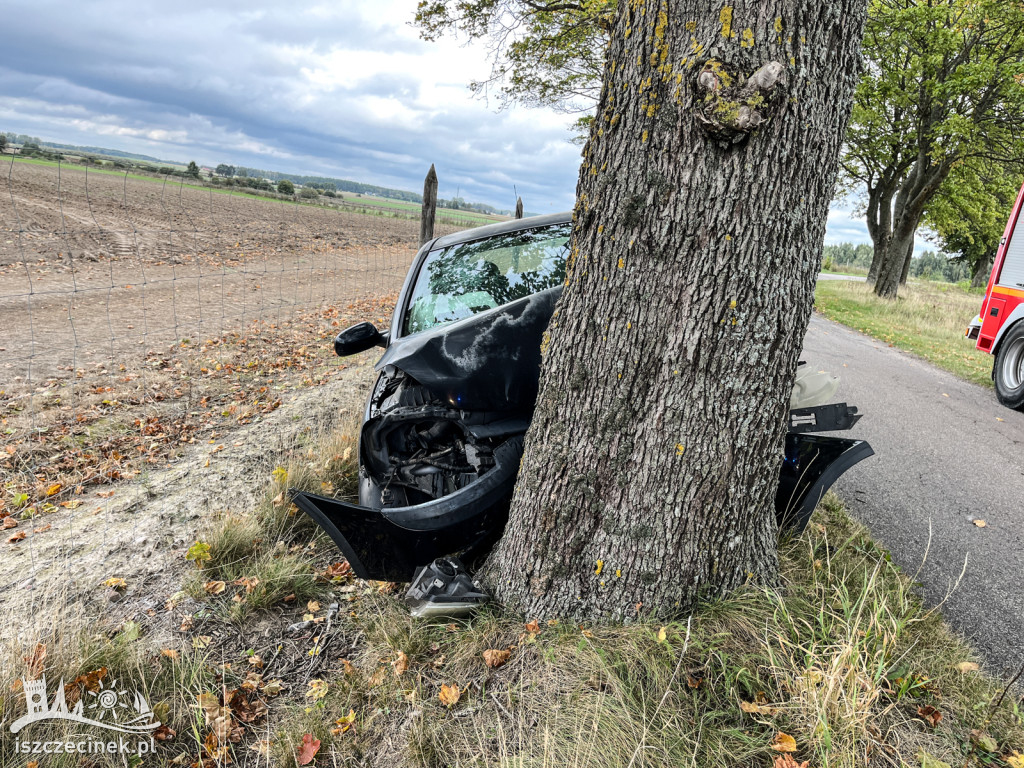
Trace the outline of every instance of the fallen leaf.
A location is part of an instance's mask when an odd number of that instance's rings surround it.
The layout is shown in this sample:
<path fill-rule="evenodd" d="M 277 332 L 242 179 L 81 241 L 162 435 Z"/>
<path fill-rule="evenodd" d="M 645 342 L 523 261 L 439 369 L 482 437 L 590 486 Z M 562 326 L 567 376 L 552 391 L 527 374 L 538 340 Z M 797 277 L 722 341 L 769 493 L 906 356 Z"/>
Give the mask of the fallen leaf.
<path fill-rule="evenodd" d="M 307 604 L 307 611 L 314 614 L 320 610 L 320 604 L 316 601 L 309 601 Z"/>
<path fill-rule="evenodd" d="M 246 594 L 250 594 L 261 581 L 255 577 L 243 577 L 232 582 L 233 585 L 238 586 L 244 586 Z"/>
<path fill-rule="evenodd" d="M 51 529 L 51 524 L 46 524 L 43 526 L 33 529 L 32 533 L 37 534 L 43 533 Z"/>
<path fill-rule="evenodd" d="M 32 653 L 24 658 L 28 678 L 32 680 L 38 679 L 44 670 L 44 661 L 47 655 L 47 649 L 45 644 L 40 643 L 36 643 Z"/>
<path fill-rule="evenodd" d="M 970 738 L 972 743 L 979 748 L 990 753 L 994 753 L 998 751 L 998 743 L 991 735 L 977 729 L 971 730 Z"/>
<path fill-rule="evenodd" d="M 456 704 L 459 700 L 462 692 L 458 685 L 451 685 L 443 684 L 439 693 L 439 699 L 446 707 L 450 708 Z"/>
<path fill-rule="evenodd" d="M 269 740 L 259 740 L 249 745 L 250 750 L 256 752 L 264 757 L 269 757 L 271 747 L 273 742 Z"/>
<path fill-rule="evenodd" d="M 975 672 L 979 670 L 979 666 L 977 663 L 964 661 L 958 664 L 957 667 L 961 673 L 966 674 L 971 672 Z M 1024 768 L 1023 764 L 1020 768 Z"/>
<path fill-rule="evenodd" d="M 53 496 L 60 492 L 63 486 L 59 483 L 55 483 L 47 487 L 46 492 L 47 497 Z"/>
<path fill-rule="evenodd" d="M 1009 755 L 1004 758 L 1010 768 L 1024 768 L 1024 755 L 1015 750 Z"/>
<path fill-rule="evenodd" d="M 306 765 L 312 762 L 319 750 L 321 744 L 320 740 L 314 739 L 311 734 L 306 733 L 302 737 L 302 742 L 297 759 L 298 765 Z"/>
<path fill-rule="evenodd" d="M 396 677 L 399 677 L 407 671 L 409 666 L 409 661 L 406 653 L 402 651 L 398 651 L 396 659 L 391 662 Z"/>
<path fill-rule="evenodd" d="M 921 751 L 917 756 L 920 762 L 921 768 L 952 768 L 949 763 L 935 758 L 925 751 Z"/>
<path fill-rule="evenodd" d="M 204 649 L 208 647 L 212 641 L 212 636 L 199 635 L 192 638 L 193 649 L 194 648 L 198 650 Z"/>
<path fill-rule="evenodd" d="M 165 649 L 160 650 L 162 655 L 173 660 L 178 660 L 180 655 L 178 651 L 174 649 Z"/>
<path fill-rule="evenodd" d="M 320 701 L 327 695 L 328 689 L 328 684 L 323 679 L 314 679 L 309 681 L 308 688 L 305 697 L 314 701 Z"/>
<path fill-rule="evenodd" d="M 193 628 L 194 622 L 193 616 L 189 615 L 184 617 L 181 623 L 180 627 L 180 631 L 184 632 Z"/>
<path fill-rule="evenodd" d="M 203 586 L 207 594 L 216 595 L 222 594 L 226 589 L 226 583 L 223 581 L 211 581 L 209 582 L 205 582 Z"/>
<path fill-rule="evenodd" d="M 102 681 L 106 676 L 108 671 L 106 667 L 102 667 L 85 674 L 78 676 L 74 682 L 77 685 L 81 685 L 88 691 L 96 693 L 102 690 Z"/>
<path fill-rule="evenodd" d="M 538 621 L 535 619 L 525 624 L 526 631 L 532 634 L 538 634 L 541 630 Z"/>
<path fill-rule="evenodd" d="M 352 570 L 350 565 L 347 560 L 335 563 L 328 566 L 324 573 L 324 577 L 330 581 L 338 580 L 352 575 Z"/>
<path fill-rule="evenodd" d="M 153 733 L 153 738 L 157 741 L 165 742 L 174 740 L 176 736 L 176 732 L 167 725 L 160 725 Z"/>
<path fill-rule="evenodd" d="M 983 528 L 987 526 L 987 522 L 983 519 L 976 519 L 972 521 L 974 525 L 980 528 Z"/>
<path fill-rule="evenodd" d="M 263 685 L 262 690 L 267 696 L 275 696 L 281 693 L 283 689 L 283 682 L 278 679 L 270 681 Z"/>
<path fill-rule="evenodd" d="M 795 739 L 791 736 L 782 732 L 778 732 L 770 744 L 771 749 L 778 752 L 789 753 L 794 752 L 798 749 Z"/>
<path fill-rule="evenodd" d="M 797 762 L 790 754 L 775 755 L 773 768 L 809 768 L 809 761 Z"/>
<path fill-rule="evenodd" d="M 254 671 L 249 671 L 246 676 L 245 680 L 241 684 L 241 688 L 248 691 L 254 691 L 258 690 L 262 683 L 262 675 Z"/>
<path fill-rule="evenodd" d="M 741 700 L 739 704 L 741 710 L 746 713 L 751 714 L 755 714 L 772 715 L 778 712 L 777 708 L 756 703 L 743 701 Z"/>
<path fill-rule="evenodd" d="M 497 649 L 490 649 L 484 651 L 482 655 L 485 663 L 489 668 L 497 668 L 507 663 L 511 655 L 511 651 L 506 649 L 505 650 Z"/>
<path fill-rule="evenodd" d="M 943 717 L 942 713 L 932 706 L 929 705 L 918 708 L 917 712 L 919 717 L 932 728 L 936 727 Z"/>
<path fill-rule="evenodd" d="M 102 583 L 103 586 L 109 588 L 119 591 L 124 591 L 127 587 L 127 583 L 124 578 L 116 577 L 110 577 Z"/>
<path fill-rule="evenodd" d="M 340 727 L 331 729 L 331 733 L 336 736 L 346 732 L 354 727 L 355 713 L 351 708 L 349 714 L 338 719 L 334 722 Z"/>
<path fill-rule="evenodd" d="M 27 535 L 25 531 L 21 531 L 8 537 L 7 541 L 10 545 L 16 543 L 25 539 Z"/>
<path fill-rule="evenodd" d="M 658 630 L 657 636 L 657 640 L 662 643 L 666 642 L 667 638 L 667 628 L 663 626 Z"/>
<path fill-rule="evenodd" d="M 12 516 L 8 516 L 3 519 L 2 529 L 9 529 L 17 527 L 18 523 L 16 519 Z"/>
<path fill-rule="evenodd" d="M 206 724 L 210 724 L 219 714 L 221 707 L 219 698 L 214 693 L 205 692 L 197 695 L 197 704 L 204 714 Z"/>

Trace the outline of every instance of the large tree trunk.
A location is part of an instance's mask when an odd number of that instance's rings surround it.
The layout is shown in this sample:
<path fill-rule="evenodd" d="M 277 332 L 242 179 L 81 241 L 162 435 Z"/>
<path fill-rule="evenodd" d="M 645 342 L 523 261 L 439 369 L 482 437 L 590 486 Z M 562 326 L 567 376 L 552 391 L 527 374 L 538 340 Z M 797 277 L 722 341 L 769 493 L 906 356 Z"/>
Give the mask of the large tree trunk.
<path fill-rule="evenodd" d="M 970 287 L 975 288 L 986 287 L 992 270 L 995 256 L 995 250 L 990 250 L 984 257 L 976 262 L 973 269 Z"/>
<path fill-rule="evenodd" d="M 916 226 L 905 244 L 905 249 L 899 285 L 904 287 L 907 282 L 910 268 L 913 257 L 916 235 Z"/>
<path fill-rule="evenodd" d="M 649 611 L 674 612 L 751 580 L 773 581 L 777 566 L 774 505 L 790 392 L 811 308 L 839 151 L 849 113 L 866 0 L 752 0 L 725 7 L 707 0 L 621 1 L 607 60 L 604 88 L 580 173 L 566 288 L 546 337 L 540 391 L 506 531 L 482 573 L 499 600 L 532 616 L 627 619 Z"/>

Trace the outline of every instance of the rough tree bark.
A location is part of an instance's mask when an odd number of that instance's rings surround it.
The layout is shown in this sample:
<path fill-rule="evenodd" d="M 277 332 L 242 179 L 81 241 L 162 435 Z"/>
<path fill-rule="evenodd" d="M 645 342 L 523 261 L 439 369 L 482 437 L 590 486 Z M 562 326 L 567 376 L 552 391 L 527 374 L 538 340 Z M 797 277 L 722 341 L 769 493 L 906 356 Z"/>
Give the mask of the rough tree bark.
<path fill-rule="evenodd" d="M 729 5 L 704 0 L 620 1 L 606 64 L 604 87 L 580 172 L 566 288 L 545 339 L 541 388 L 506 531 L 482 573 L 499 600 L 532 616 L 627 619 L 649 611 L 674 612 L 752 580 L 771 582 L 778 571 L 773 502 L 791 389 L 820 264 L 825 222 L 856 77 L 865 0 L 750 0 Z"/>
<path fill-rule="evenodd" d="M 884 206 L 878 205 L 876 222 L 870 222 L 871 211 L 869 202 L 869 233 L 872 237 L 875 250 L 872 266 L 874 276 L 869 269 L 869 282 L 873 282 L 875 294 L 883 298 L 896 299 L 900 285 L 905 285 L 913 252 L 915 233 L 928 203 L 948 176 L 952 166 L 950 161 L 934 163 L 928 151 L 922 150 L 906 178 L 900 184 L 891 213 L 888 208 L 893 196 L 892 190 L 884 190 L 880 196 L 885 200 Z M 926 141 L 923 145 L 931 146 Z"/>
<path fill-rule="evenodd" d="M 986 287 L 993 268 L 995 254 L 995 250 L 990 250 L 983 259 L 981 259 L 974 265 L 970 287 L 975 288 Z"/>

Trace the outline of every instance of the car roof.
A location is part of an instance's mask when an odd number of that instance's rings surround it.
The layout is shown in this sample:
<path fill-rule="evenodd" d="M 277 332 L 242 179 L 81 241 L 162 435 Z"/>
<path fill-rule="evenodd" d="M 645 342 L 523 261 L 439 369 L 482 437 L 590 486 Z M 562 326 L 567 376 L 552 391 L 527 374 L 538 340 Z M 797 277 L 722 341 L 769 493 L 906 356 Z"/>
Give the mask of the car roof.
<path fill-rule="evenodd" d="M 432 250 L 481 239 L 516 231 L 571 222 L 572 212 L 561 212 L 559 213 L 512 220 L 487 225 L 446 235 L 435 240 L 431 245 Z"/>

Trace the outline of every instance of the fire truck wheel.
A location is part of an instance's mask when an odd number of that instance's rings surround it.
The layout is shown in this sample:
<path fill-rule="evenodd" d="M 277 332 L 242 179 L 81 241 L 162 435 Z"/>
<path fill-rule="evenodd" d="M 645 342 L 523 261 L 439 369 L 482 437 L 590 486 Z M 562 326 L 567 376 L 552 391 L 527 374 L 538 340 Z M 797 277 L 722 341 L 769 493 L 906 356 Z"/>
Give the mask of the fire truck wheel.
<path fill-rule="evenodd" d="M 1024 322 L 1018 322 L 1008 330 L 999 345 L 994 364 L 993 375 L 997 398 L 1002 405 L 1018 411 L 1024 411 Z"/>

